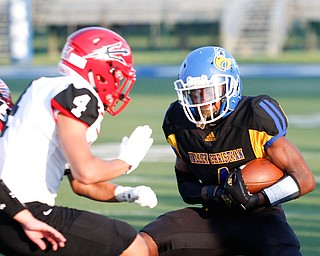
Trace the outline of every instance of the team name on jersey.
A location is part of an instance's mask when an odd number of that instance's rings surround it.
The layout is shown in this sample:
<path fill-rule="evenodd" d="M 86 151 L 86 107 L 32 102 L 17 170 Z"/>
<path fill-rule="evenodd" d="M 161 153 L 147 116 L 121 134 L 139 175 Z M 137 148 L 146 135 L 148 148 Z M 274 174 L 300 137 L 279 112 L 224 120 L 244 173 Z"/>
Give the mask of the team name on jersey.
<path fill-rule="evenodd" d="M 188 153 L 191 163 L 196 164 L 208 164 L 206 165 L 213 164 L 211 165 L 226 164 L 232 162 L 236 162 L 244 159 L 245 157 L 242 148 L 237 148 L 239 149 L 235 149 L 223 152 L 213 153 L 202 153 L 188 152 Z"/>

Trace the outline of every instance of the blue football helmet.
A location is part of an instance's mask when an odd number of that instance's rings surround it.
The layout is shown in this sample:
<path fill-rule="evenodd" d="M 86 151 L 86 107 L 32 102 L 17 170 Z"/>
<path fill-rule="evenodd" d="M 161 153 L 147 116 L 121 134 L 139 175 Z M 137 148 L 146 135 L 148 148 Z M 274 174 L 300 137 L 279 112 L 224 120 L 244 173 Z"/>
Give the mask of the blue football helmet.
<path fill-rule="evenodd" d="M 210 46 L 205 46 L 197 49 L 188 54 L 181 66 L 178 78 L 174 83 L 180 104 L 181 104 L 188 119 L 198 127 L 203 129 L 206 125 L 214 122 L 229 115 L 237 106 L 241 98 L 242 85 L 240 77 L 240 72 L 236 61 L 233 56 L 224 49 L 220 47 Z"/>

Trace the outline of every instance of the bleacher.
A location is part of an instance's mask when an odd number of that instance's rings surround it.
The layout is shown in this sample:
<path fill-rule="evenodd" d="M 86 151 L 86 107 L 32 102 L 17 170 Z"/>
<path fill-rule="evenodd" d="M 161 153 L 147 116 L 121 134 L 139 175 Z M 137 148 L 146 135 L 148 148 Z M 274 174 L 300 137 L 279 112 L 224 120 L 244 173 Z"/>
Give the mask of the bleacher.
<path fill-rule="evenodd" d="M 102 24 L 110 25 L 115 24 L 143 24 L 189 22 L 212 21 L 220 19 L 223 7 L 223 0 L 202 0 L 198 1 L 178 0 L 158 0 L 154 1 L 148 0 L 124 0 L 120 1 L 114 0 L 90 0 L 89 2 L 85 0 L 33 0 L 34 20 L 34 24 L 49 25 L 62 25 L 60 24 L 75 25 Z"/>
<path fill-rule="evenodd" d="M 8 30 L 8 25 L 7 27 L 8 22 L 7 3 L 7 1 L 5 0 L 0 0 L 0 58 L 7 58 L 9 54 L 9 49 Z"/>
<path fill-rule="evenodd" d="M 291 18 L 308 22 L 311 21 L 320 21 L 320 14 L 319 16 L 320 10 L 320 0 L 287 0 L 290 11 L 290 14 Z"/>
<path fill-rule="evenodd" d="M 84 0 L 33 0 L 32 3 L 34 25 L 58 25 L 62 24 L 75 25 L 102 24 L 130 24 L 153 23 L 158 22 L 165 23 L 188 22 L 215 21 L 220 20 L 224 12 L 236 5 L 240 6 L 240 8 L 245 8 L 253 2 L 249 0 L 231 0 L 227 1 L 221 0 L 200 0 L 196 1 L 186 0 L 158 0 L 154 1 L 148 0 L 92 0 L 88 1 Z M 284 3 L 288 9 L 289 15 L 297 19 L 319 21 L 320 0 L 277 0 L 274 2 Z M 0 0 L 0 3 L 4 2 L 8 2 L 8 0 Z M 275 0 L 266 0 L 271 3 Z"/>
<path fill-rule="evenodd" d="M 200 0 L 196 1 L 184 0 L 124 0 L 120 1 L 114 0 L 68 0 L 33 0 L 33 21 L 35 25 L 44 26 L 60 26 L 65 25 L 71 27 L 100 24 L 104 26 L 135 24 L 146 24 L 152 26 L 162 24 L 174 25 L 178 23 L 187 24 L 206 22 L 220 23 L 221 44 L 231 51 L 246 54 L 264 53 L 277 54 L 283 50 L 291 24 L 297 20 L 307 21 L 320 21 L 320 0 L 266 0 L 254 2 L 250 0 L 230 0 L 226 2 L 222 0 Z"/>
<path fill-rule="evenodd" d="M 98 25 L 109 27 L 120 25 L 147 25 L 151 26 L 149 38 L 155 41 L 161 36 L 160 25 L 193 24 L 199 24 L 203 23 L 218 24 L 220 44 L 233 52 L 248 54 L 262 53 L 277 54 L 283 50 L 290 28 L 294 22 L 301 22 L 305 25 L 311 22 L 320 22 L 320 0 L 263 0 L 259 1 L 245 0 L 200 0 L 196 1 L 186 0 L 124 0 L 120 1 L 116 0 L 32 0 L 32 20 L 34 29 L 61 26 L 67 27 L 71 32 L 79 26 Z M 0 0 L 0 57 L 5 57 L 9 52 L 8 35 L 8 27 L 7 6 L 10 0 Z M 51 45 L 56 45 L 53 39 Z M 313 32 L 307 29 L 307 33 Z M 306 37 L 316 37 L 307 35 Z"/>

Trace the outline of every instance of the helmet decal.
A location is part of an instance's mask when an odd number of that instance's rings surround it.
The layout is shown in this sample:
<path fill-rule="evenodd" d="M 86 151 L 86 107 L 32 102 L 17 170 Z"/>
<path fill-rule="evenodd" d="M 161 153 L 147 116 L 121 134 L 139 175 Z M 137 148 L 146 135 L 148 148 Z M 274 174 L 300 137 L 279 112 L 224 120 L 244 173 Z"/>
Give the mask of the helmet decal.
<path fill-rule="evenodd" d="M 219 47 L 214 47 L 215 55 L 214 60 L 214 64 L 216 68 L 222 71 L 226 71 L 231 69 L 233 64 L 234 66 L 235 64 L 234 59 L 226 57 L 226 51 L 223 49 Z"/>
<path fill-rule="evenodd" d="M 127 65 L 127 64 L 123 57 L 126 56 L 130 55 L 130 51 L 128 49 L 122 48 L 122 42 L 120 41 L 116 43 L 111 45 L 102 46 L 101 48 L 93 50 L 93 52 L 88 54 L 84 56 L 83 57 L 87 59 L 91 58 L 94 59 L 109 61 L 116 61 L 122 63 L 123 65 Z"/>

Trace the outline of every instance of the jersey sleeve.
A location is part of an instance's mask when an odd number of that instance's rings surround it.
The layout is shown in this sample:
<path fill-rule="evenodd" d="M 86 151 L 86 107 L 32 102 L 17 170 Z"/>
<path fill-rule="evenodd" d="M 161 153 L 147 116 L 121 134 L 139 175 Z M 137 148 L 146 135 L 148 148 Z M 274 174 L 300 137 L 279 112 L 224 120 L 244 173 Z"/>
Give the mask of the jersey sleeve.
<path fill-rule="evenodd" d="M 254 126 L 260 131 L 267 133 L 270 138 L 265 144 L 265 148 L 267 148 L 276 140 L 280 137 L 286 135 L 287 131 L 288 123 L 288 119 L 278 102 L 274 99 L 268 96 L 257 96 L 252 102 L 253 116 L 253 120 Z"/>
<path fill-rule="evenodd" d="M 172 114 L 174 111 L 174 103 L 171 103 L 171 104 L 165 114 L 162 125 L 162 128 L 166 139 L 173 133 L 171 123 L 171 118 L 173 114 Z"/>
<path fill-rule="evenodd" d="M 162 127 L 166 140 L 170 145 L 175 153 L 177 157 L 181 157 L 178 147 L 175 134 L 178 130 L 187 127 L 187 125 L 184 119 L 185 116 L 183 111 L 178 101 L 174 101 L 176 102 L 171 103 L 164 117 Z"/>
<path fill-rule="evenodd" d="M 98 99 L 89 89 L 85 88 L 77 88 L 71 83 L 67 88 L 59 93 L 51 100 L 51 104 L 54 111 L 58 111 L 72 118 L 79 120 L 84 123 L 88 126 L 90 126 L 96 121 L 99 116 L 99 112 Z"/>
<path fill-rule="evenodd" d="M 1 179 L 0 181 L 0 211 L 3 211 L 11 217 L 13 218 L 16 214 L 26 208 L 15 196 L 9 189 Z"/>

